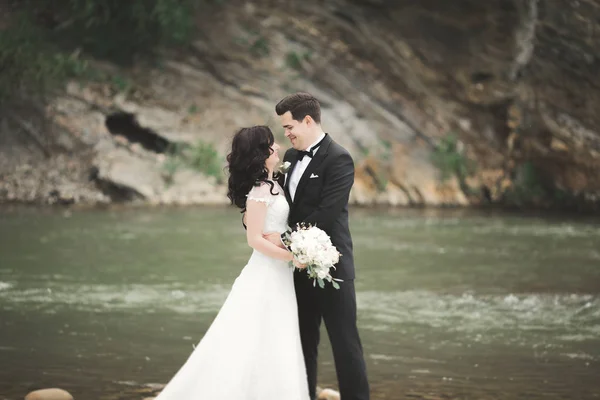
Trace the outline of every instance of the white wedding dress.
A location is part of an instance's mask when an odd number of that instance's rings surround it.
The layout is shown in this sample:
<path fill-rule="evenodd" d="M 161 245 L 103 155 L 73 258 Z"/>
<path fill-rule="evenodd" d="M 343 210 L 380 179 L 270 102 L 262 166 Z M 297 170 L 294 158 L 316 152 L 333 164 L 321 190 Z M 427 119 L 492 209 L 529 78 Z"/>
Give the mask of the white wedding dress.
<path fill-rule="evenodd" d="M 309 400 L 306 373 L 300 338 L 296 299 L 293 278 L 293 269 L 285 262 L 268 257 L 255 250 L 234 283 L 226 300 L 212 324 L 189 358 L 156 399 L 157 400 Z M 275 196 L 271 195 L 267 184 L 251 189 L 247 200 L 268 203 L 264 232 L 282 232 L 286 231 L 289 208 L 282 188 L 275 183 Z"/>

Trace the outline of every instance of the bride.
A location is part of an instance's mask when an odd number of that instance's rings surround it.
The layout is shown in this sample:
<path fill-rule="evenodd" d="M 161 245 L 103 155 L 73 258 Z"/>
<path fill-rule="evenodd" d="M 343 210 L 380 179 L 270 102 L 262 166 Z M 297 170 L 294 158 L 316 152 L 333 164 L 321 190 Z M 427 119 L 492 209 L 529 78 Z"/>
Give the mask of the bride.
<path fill-rule="evenodd" d="M 155 400 L 262 400 L 271 399 L 308 400 L 307 377 L 300 339 L 297 307 L 293 278 L 293 269 L 289 265 L 289 261 L 302 268 L 288 250 L 280 248 L 262 237 L 263 232 L 282 232 L 286 230 L 289 207 L 282 188 L 274 179 L 274 170 L 279 161 L 278 148 L 270 128 L 262 126 L 239 129 L 233 139 L 231 152 L 227 157 L 229 173 L 228 196 L 232 203 L 246 212 L 247 242 L 254 250 L 248 262 L 235 281 L 225 302 L 209 329 L 188 359 Z"/>

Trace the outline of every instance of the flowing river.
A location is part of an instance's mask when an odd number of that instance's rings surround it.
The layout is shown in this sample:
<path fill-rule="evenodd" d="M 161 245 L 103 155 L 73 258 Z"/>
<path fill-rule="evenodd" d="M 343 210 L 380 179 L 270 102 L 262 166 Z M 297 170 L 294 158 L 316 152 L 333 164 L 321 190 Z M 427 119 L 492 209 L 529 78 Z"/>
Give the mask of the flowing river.
<path fill-rule="evenodd" d="M 351 224 L 358 270 L 356 282 L 360 327 L 374 399 L 600 399 L 600 263 L 600 218 L 456 210 L 351 210 Z M 19 399 L 33 389 L 58 386 L 71 392 L 76 399 L 141 399 L 158 384 L 166 383 L 186 359 L 218 311 L 236 277 L 250 255 L 238 213 L 230 207 L 176 209 L 126 208 L 81 211 L 17 208 L 0 210 L 0 400 Z M 337 386 L 328 339 L 323 333 L 319 375 L 320 386 Z"/>

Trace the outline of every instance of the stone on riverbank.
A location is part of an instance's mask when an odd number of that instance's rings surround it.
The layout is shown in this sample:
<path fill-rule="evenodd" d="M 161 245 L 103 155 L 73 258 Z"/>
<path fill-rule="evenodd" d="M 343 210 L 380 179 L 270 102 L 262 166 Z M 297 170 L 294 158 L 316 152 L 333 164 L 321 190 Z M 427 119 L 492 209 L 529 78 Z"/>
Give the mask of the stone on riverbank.
<path fill-rule="evenodd" d="M 332 389 L 327 389 L 319 390 L 319 387 L 317 390 L 317 400 L 340 400 L 340 393 Z"/>
<path fill-rule="evenodd" d="M 34 391 L 28 394 L 25 398 L 25 400 L 73 400 L 73 396 L 71 394 L 64 390 L 56 388 L 49 388 L 47 389 L 43 389 Z"/>

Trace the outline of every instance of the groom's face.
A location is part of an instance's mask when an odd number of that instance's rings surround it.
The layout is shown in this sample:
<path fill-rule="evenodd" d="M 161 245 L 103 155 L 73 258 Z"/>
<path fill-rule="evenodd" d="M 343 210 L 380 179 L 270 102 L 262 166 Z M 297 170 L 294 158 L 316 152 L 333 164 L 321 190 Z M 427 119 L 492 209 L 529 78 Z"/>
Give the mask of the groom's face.
<path fill-rule="evenodd" d="M 306 117 L 301 121 L 294 120 L 290 111 L 288 111 L 280 116 L 281 123 L 285 131 L 285 135 L 290 141 L 292 147 L 298 150 L 304 150 L 312 143 L 306 143 L 308 134 L 308 126 L 306 121 Z"/>

